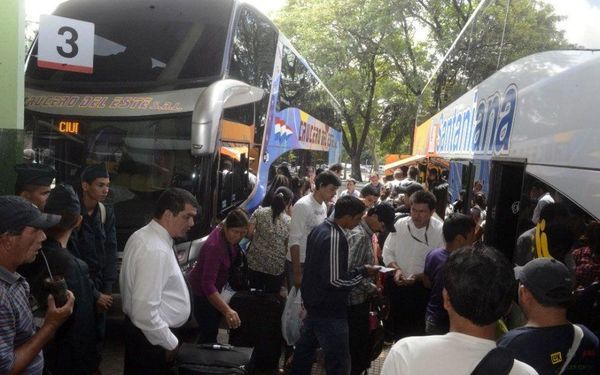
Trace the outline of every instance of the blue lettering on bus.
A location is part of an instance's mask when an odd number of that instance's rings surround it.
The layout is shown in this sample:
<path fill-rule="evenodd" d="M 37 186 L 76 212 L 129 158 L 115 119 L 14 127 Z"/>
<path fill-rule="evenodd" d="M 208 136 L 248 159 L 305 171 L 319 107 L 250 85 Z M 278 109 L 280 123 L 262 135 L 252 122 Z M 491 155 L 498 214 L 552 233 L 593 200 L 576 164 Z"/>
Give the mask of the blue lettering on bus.
<path fill-rule="evenodd" d="M 494 153 L 498 154 L 501 153 L 508 152 L 509 148 L 509 142 L 513 124 L 517 101 L 517 88 L 514 84 L 507 87 L 504 94 L 504 98 L 500 110 L 500 120 L 494 143 Z"/>
<path fill-rule="evenodd" d="M 510 138 L 515 115 L 518 95 L 517 85 L 511 84 L 502 93 L 496 92 L 486 98 L 479 99 L 476 90 L 473 99 L 473 104 L 461 111 L 454 107 L 441 113 L 437 122 L 438 126 L 438 135 L 436 149 L 439 154 L 451 153 L 498 154 L 508 153 L 510 145 Z M 444 113 L 450 113 L 449 117 L 445 117 Z"/>

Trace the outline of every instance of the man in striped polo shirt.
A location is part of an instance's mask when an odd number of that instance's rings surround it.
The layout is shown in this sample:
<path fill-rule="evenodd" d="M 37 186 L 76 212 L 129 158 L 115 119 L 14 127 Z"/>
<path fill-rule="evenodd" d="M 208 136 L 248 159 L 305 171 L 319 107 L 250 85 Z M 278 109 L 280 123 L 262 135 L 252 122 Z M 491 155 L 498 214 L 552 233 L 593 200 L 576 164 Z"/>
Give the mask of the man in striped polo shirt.
<path fill-rule="evenodd" d="M 60 216 L 41 213 L 35 205 L 23 198 L 15 196 L 0 196 L 0 374 L 41 374 L 43 370 L 42 349 L 62 324 L 72 314 L 74 303 L 74 295 L 67 290 L 67 303 L 58 309 L 51 295 L 48 299 L 48 310 L 43 325 L 36 331 L 33 322 L 33 317 L 29 307 L 29 285 L 16 270 L 20 265 L 33 262 L 46 237 L 43 230 L 57 224 L 60 220 Z"/>

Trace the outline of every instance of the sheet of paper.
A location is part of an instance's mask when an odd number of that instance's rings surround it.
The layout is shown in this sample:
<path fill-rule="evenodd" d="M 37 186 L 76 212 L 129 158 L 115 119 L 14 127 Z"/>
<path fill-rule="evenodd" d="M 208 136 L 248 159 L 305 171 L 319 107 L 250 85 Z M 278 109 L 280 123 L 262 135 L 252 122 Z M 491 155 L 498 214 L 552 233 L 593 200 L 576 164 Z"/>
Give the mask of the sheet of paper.
<path fill-rule="evenodd" d="M 385 273 L 395 271 L 395 268 L 384 267 L 382 266 L 377 266 L 379 272 L 381 273 Z"/>

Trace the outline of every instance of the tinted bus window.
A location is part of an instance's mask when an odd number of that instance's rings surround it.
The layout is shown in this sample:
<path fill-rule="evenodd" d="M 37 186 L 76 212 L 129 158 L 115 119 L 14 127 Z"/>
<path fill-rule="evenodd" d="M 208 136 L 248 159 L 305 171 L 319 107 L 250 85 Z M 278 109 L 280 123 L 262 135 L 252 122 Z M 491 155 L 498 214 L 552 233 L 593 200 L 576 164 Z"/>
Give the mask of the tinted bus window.
<path fill-rule="evenodd" d="M 129 87 L 134 91 L 150 91 L 151 87 L 188 81 L 207 80 L 221 75 L 223 55 L 231 11 L 231 1 L 211 1 L 209 7 L 204 3 L 191 0 L 175 0 L 167 2 L 102 0 L 93 2 L 80 2 L 72 1 L 61 4 L 55 14 L 61 16 L 91 22 L 95 24 L 94 57 L 93 75 L 81 73 L 37 68 L 37 44 L 34 48 L 26 74 L 27 86 L 59 91 L 62 85 L 68 84 L 71 91 L 91 90 L 107 92 Z"/>
<path fill-rule="evenodd" d="M 231 78 L 243 81 L 266 90 L 270 90 L 271 86 L 275 54 L 278 35 L 276 30 L 267 20 L 253 12 L 247 8 L 242 8 L 239 15 L 235 31 L 231 54 L 229 73 Z"/>

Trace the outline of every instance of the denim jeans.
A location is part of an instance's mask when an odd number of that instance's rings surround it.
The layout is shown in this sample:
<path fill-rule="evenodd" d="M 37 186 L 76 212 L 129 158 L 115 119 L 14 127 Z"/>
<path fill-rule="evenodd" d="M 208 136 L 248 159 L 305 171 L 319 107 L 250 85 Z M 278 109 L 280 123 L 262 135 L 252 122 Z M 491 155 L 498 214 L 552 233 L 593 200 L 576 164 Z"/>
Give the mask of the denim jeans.
<path fill-rule="evenodd" d="M 350 374 L 349 334 L 347 319 L 313 317 L 309 312 L 304 321 L 300 338 L 296 345 L 290 375 L 310 375 L 315 356 L 316 349 L 320 346 L 323 351 L 325 359 L 325 366 L 327 375 L 346 375 Z"/>

